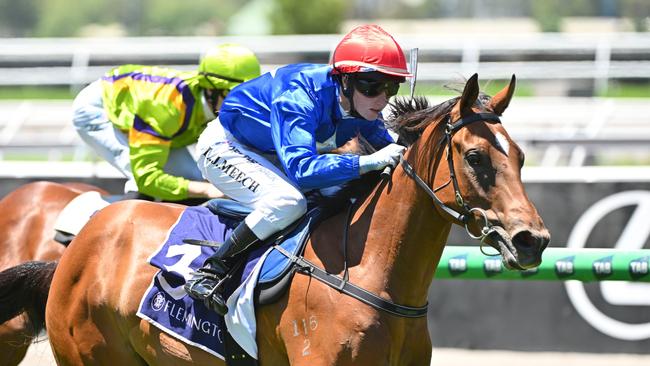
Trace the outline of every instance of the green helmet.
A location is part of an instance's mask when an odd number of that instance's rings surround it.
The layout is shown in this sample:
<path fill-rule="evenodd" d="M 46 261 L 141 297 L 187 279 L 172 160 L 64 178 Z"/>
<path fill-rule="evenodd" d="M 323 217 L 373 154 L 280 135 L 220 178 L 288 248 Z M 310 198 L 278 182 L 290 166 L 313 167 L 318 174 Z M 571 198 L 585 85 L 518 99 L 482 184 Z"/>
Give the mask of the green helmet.
<path fill-rule="evenodd" d="M 201 60 L 198 71 L 202 77 L 199 82 L 200 86 L 206 89 L 217 89 L 230 90 L 243 82 L 254 78 L 260 76 L 260 65 L 258 59 L 251 50 L 239 45 L 230 43 L 228 44 L 223 44 L 213 47 L 205 54 Z"/>

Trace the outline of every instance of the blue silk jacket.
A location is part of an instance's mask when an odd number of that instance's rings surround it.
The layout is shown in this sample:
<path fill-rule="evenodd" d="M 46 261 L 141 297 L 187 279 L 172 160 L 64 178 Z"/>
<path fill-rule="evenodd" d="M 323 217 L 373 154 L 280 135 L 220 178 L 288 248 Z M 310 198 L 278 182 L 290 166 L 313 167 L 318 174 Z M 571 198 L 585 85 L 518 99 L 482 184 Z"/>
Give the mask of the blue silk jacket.
<path fill-rule="evenodd" d="M 222 125 L 241 142 L 265 153 L 276 153 L 288 177 L 303 190 L 323 188 L 340 184 L 359 177 L 359 156 L 352 154 L 331 154 L 325 153 L 343 145 L 359 133 L 377 149 L 394 142 L 385 127 L 382 119 L 371 121 L 347 115 L 340 107 L 339 98 L 340 84 L 331 74 L 331 66 L 315 64 L 294 64 L 283 67 L 240 85 L 233 89 L 225 99 L 220 110 L 219 119 Z"/>

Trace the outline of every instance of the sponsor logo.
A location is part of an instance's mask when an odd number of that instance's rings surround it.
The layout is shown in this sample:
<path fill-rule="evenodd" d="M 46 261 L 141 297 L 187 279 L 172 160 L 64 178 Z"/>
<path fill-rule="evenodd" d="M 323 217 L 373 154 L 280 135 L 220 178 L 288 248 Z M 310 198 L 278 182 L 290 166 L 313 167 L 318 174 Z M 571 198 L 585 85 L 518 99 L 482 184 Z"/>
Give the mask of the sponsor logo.
<path fill-rule="evenodd" d="M 161 292 L 157 292 L 153 297 L 151 301 L 151 308 L 155 311 L 159 311 L 164 307 L 165 303 L 165 297 Z"/>
<path fill-rule="evenodd" d="M 191 308 L 186 308 L 185 302 L 172 299 L 168 299 L 163 292 L 158 292 L 151 298 L 151 307 L 154 311 L 166 313 L 165 317 L 169 319 L 170 323 L 175 322 L 173 321 L 185 323 L 188 329 L 192 329 L 211 336 L 216 337 L 222 342 L 221 335 L 221 330 L 217 324 L 207 320 L 197 317 L 191 310 Z"/>
<path fill-rule="evenodd" d="M 648 275 L 649 271 L 649 267 L 648 262 L 650 261 L 650 257 L 642 257 L 634 260 L 630 262 L 629 266 L 629 270 L 630 274 L 633 278 L 640 278 Z"/>
<path fill-rule="evenodd" d="M 463 255 L 456 256 L 454 257 L 449 259 L 448 264 L 448 268 L 450 272 L 454 275 L 460 274 L 466 272 L 468 267 L 467 262 L 467 255 L 465 254 Z"/>
<path fill-rule="evenodd" d="M 562 278 L 563 277 L 568 277 L 574 274 L 575 270 L 574 262 L 575 258 L 573 255 L 569 257 L 563 258 L 556 261 L 555 266 L 555 271 L 558 277 Z"/>
<path fill-rule="evenodd" d="M 609 196 L 596 203 L 584 212 L 574 227 L 569 237 L 568 248 L 580 248 L 585 247 L 590 234 L 605 216 L 624 207 L 636 206 L 614 248 L 622 250 L 634 250 L 642 248 L 650 235 L 650 191 L 626 191 Z M 594 305 L 588 296 L 583 283 L 576 281 L 566 281 L 564 284 L 571 302 L 579 314 L 592 326 L 606 335 L 623 340 L 636 341 L 650 338 L 650 323 L 630 323 L 621 321 L 604 313 Z M 600 288 L 603 298 L 612 305 L 629 306 L 650 306 L 650 284 L 644 283 L 604 281 L 599 283 Z M 605 279 L 612 274 L 612 257 L 604 257 L 593 263 L 592 270 L 596 276 Z M 628 269 L 633 276 L 645 276 L 648 272 L 648 257 L 642 257 L 631 262 Z"/>
<path fill-rule="evenodd" d="M 483 269 L 486 275 L 488 276 L 492 276 L 501 273 L 502 271 L 501 259 L 499 258 L 488 258 L 483 261 Z"/>
<path fill-rule="evenodd" d="M 613 256 L 609 256 L 604 258 L 599 259 L 593 262 L 592 266 L 592 270 L 597 278 L 603 279 L 609 276 L 613 273 L 612 260 Z"/>

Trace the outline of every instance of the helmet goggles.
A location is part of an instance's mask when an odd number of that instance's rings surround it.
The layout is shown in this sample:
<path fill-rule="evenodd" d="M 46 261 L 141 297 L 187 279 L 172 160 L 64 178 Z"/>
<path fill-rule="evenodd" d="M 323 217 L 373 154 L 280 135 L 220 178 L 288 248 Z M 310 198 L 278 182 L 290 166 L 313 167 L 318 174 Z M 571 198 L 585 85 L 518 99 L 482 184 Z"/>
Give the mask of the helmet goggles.
<path fill-rule="evenodd" d="M 397 94 L 400 87 L 400 83 L 404 81 L 404 77 L 388 77 L 377 72 L 372 72 L 370 73 L 360 73 L 352 74 L 350 80 L 355 89 L 367 97 L 375 97 L 385 92 L 387 97 L 391 97 Z"/>
<path fill-rule="evenodd" d="M 211 72 L 201 71 L 200 74 L 206 76 L 212 77 L 224 80 L 231 82 L 241 83 L 245 81 L 245 80 L 233 78 Z M 212 83 L 212 82 L 208 78 L 206 79 Z"/>
<path fill-rule="evenodd" d="M 397 94 L 400 86 L 398 82 L 392 81 L 371 80 L 361 79 L 357 79 L 353 79 L 353 84 L 356 90 L 368 97 L 375 97 L 379 95 L 383 92 L 385 92 L 387 97 L 391 97 Z"/>

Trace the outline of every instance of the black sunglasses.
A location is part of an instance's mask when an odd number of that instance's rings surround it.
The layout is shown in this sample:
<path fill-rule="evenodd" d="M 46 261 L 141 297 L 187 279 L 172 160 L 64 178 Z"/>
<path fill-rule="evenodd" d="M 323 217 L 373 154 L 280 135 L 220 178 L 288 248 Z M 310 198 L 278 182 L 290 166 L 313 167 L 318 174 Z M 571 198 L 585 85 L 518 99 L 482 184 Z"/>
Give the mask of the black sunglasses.
<path fill-rule="evenodd" d="M 372 80 L 357 78 L 352 78 L 351 80 L 356 90 L 368 97 L 375 97 L 381 94 L 382 92 L 386 93 L 387 97 L 391 97 L 397 94 L 400 87 L 400 83 L 396 81 L 382 80 Z"/>

